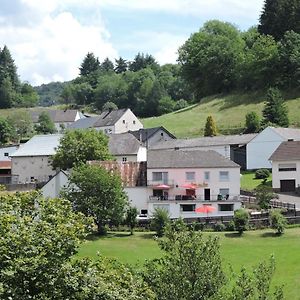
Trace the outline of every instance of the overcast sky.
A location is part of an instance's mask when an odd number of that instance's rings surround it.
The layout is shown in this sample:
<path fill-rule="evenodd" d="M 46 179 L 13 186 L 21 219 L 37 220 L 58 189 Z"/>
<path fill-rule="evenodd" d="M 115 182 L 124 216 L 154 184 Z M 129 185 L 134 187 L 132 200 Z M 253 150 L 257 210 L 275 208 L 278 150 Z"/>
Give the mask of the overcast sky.
<path fill-rule="evenodd" d="M 78 68 L 87 52 L 93 52 L 102 61 L 106 56 L 113 60 L 120 56 L 130 61 L 138 52 L 150 53 L 162 64 L 176 62 L 178 48 L 191 34 L 199 29 L 206 20 L 217 19 L 234 23 L 243 31 L 258 23 L 258 19 L 263 6 L 263 0 L 0 0 L 0 47 L 6 44 L 12 53 L 16 63 L 21 80 L 36 85 L 53 81 L 63 81 L 73 79 L 78 75 Z"/>

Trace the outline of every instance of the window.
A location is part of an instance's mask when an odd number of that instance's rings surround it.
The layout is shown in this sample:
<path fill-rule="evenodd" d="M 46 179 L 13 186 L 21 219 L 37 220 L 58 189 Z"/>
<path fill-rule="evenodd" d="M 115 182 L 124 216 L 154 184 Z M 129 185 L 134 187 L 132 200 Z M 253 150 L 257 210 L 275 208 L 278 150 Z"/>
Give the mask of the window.
<path fill-rule="evenodd" d="M 180 206 L 180 211 L 183 212 L 194 212 L 195 210 L 195 206 L 197 205 L 193 204 L 183 204 L 181 205 Z"/>
<path fill-rule="evenodd" d="M 125 124 L 125 120 L 123 120 L 123 124 Z"/>
<path fill-rule="evenodd" d="M 9 153 L 5 152 L 4 155 L 5 156 L 9 156 Z"/>
<path fill-rule="evenodd" d="M 218 207 L 219 211 L 233 211 L 234 209 L 234 205 L 232 204 L 218 204 Z"/>
<path fill-rule="evenodd" d="M 32 175 L 32 177 L 30 177 L 30 181 L 33 182 L 35 181 L 35 179 Z"/>
<path fill-rule="evenodd" d="M 148 210 L 146 209 L 141 209 L 140 214 L 143 215 L 147 215 L 148 214 Z"/>
<path fill-rule="evenodd" d="M 229 189 L 227 188 L 220 188 L 219 190 L 219 194 L 222 194 L 220 195 L 225 196 L 229 194 Z"/>
<path fill-rule="evenodd" d="M 210 172 L 209 171 L 205 171 L 204 174 L 204 179 L 205 181 L 209 181 L 210 179 Z"/>
<path fill-rule="evenodd" d="M 152 172 L 152 180 L 155 181 L 163 181 L 165 183 L 169 182 L 168 181 L 168 172 Z"/>
<path fill-rule="evenodd" d="M 163 138 L 164 134 L 162 131 L 160 134 Z"/>
<path fill-rule="evenodd" d="M 226 182 L 224 181 L 229 181 L 229 172 L 227 171 L 220 171 L 219 173 L 219 177 L 220 181 Z"/>
<path fill-rule="evenodd" d="M 133 124 L 136 124 L 136 122 L 137 121 L 133 120 Z"/>
<path fill-rule="evenodd" d="M 122 162 L 127 162 L 127 157 L 122 157 Z"/>
<path fill-rule="evenodd" d="M 194 181 L 195 179 L 195 172 L 186 172 L 186 180 L 189 181 Z"/>
<path fill-rule="evenodd" d="M 298 170 L 296 168 L 296 164 L 292 164 L 294 163 L 290 164 L 279 164 L 278 169 L 279 172 L 286 171 L 294 171 Z"/>

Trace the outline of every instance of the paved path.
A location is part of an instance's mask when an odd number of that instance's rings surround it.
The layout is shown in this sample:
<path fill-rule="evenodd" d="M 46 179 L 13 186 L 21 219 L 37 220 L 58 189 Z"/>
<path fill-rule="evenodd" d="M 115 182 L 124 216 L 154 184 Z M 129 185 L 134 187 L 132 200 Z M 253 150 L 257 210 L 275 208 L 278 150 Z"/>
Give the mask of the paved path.
<path fill-rule="evenodd" d="M 291 204 L 296 204 L 296 208 L 300 210 L 300 196 L 292 193 L 278 193 L 279 198 L 278 200 L 282 202 L 293 203 Z"/>

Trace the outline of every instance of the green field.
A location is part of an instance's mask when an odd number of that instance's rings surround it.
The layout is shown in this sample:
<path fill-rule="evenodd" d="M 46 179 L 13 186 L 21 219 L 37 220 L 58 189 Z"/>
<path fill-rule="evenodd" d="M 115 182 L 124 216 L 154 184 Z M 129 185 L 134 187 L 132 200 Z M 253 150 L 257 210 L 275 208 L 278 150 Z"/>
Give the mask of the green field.
<path fill-rule="evenodd" d="M 191 106 L 190 108 L 177 112 L 175 112 L 158 117 L 147 118 L 142 120 L 143 123 L 146 128 L 159 126 L 163 126 L 176 136 L 179 138 L 203 136 L 203 131 L 207 116 L 211 114 L 214 118 L 219 129 L 222 134 L 240 133 L 244 126 L 246 112 L 255 111 L 261 116 L 264 105 L 264 93 L 260 92 L 259 93 L 243 94 L 234 93 L 227 96 L 217 96 L 204 98 L 200 104 Z M 299 127 L 300 103 L 300 98 L 289 98 L 286 102 L 289 112 L 290 125 Z"/>
<path fill-rule="evenodd" d="M 247 191 L 251 191 L 255 190 L 258 186 L 262 184 L 263 180 L 261 179 L 256 179 L 255 176 L 255 172 L 249 171 L 245 171 L 240 173 L 242 174 L 241 178 L 241 189 Z M 271 186 L 272 186 L 272 175 L 270 175 L 267 179 L 266 185 Z"/>
<path fill-rule="evenodd" d="M 284 289 L 285 299 L 300 299 L 300 228 L 287 229 L 285 234 L 279 237 L 273 234 L 272 230 L 254 231 L 246 232 L 241 238 L 234 233 L 204 233 L 207 234 L 215 234 L 220 237 L 221 249 L 221 253 L 223 260 L 223 267 L 228 270 L 228 266 L 231 265 L 234 271 L 238 271 L 243 265 L 247 268 L 251 268 L 261 261 L 268 258 L 274 253 L 276 264 L 276 270 L 272 285 L 284 285 Z M 151 233 L 137 233 L 133 236 L 129 236 L 128 233 L 111 233 L 106 237 L 98 238 L 85 242 L 81 247 L 78 256 L 95 258 L 98 252 L 105 256 L 115 258 L 124 263 L 130 264 L 140 268 L 146 259 L 152 259 L 160 256 L 161 252 Z"/>

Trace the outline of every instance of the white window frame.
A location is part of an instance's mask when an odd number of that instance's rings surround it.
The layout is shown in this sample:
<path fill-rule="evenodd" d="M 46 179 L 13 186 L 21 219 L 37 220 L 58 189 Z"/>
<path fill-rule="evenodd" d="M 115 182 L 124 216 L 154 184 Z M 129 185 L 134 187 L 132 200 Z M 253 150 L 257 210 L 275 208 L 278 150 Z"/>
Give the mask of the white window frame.
<path fill-rule="evenodd" d="M 222 182 L 228 182 L 229 180 L 229 171 L 219 171 L 219 181 Z"/>
<path fill-rule="evenodd" d="M 196 175 L 194 171 L 187 171 L 189 172 L 185 172 L 186 181 L 195 181 L 195 175 Z"/>

